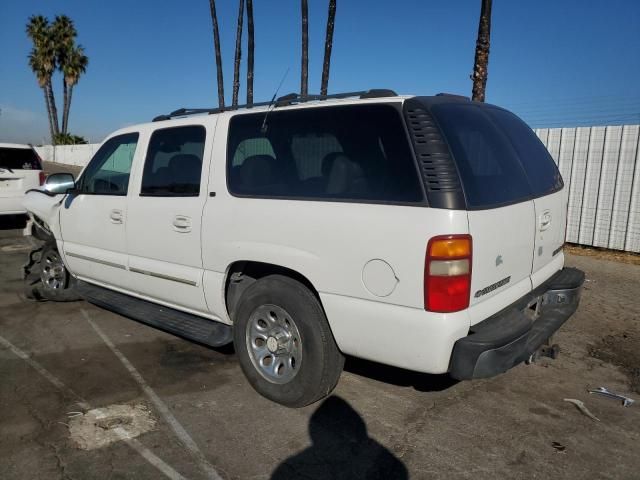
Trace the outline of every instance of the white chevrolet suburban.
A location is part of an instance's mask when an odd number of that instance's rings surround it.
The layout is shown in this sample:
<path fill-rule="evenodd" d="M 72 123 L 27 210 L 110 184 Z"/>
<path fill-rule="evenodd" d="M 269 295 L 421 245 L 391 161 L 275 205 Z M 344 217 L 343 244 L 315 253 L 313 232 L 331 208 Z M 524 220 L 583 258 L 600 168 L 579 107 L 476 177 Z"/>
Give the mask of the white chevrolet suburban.
<path fill-rule="evenodd" d="M 67 300 L 80 297 L 131 318 L 212 347 L 233 343 L 241 366 L 252 387 L 267 398 L 291 407 L 305 406 L 329 394 L 338 381 L 346 354 L 420 372 L 447 373 L 458 379 L 490 377 L 541 354 L 556 356 L 549 337 L 576 311 L 584 273 L 564 266 L 567 193 L 557 167 L 535 134 L 513 114 L 501 108 L 446 94 L 428 97 L 398 96 L 387 89 L 328 96 L 287 95 L 271 103 L 233 109 L 181 109 L 147 124 L 124 128 L 109 136 L 76 181 L 70 174 L 50 175 L 43 189 L 29 192 L 25 202 L 34 222 L 34 235 L 43 241 L 42 248 L 33 252 L 24 272 L 30 293 L 37 298 Z"/>
<path fill-rule="evenodd" d="M 4 143 L 0 143 L 0 216 L 9 215 L 25 214 L 26 212 L 22 203 L 26 191 L 39 186 L 43 184 L 45 179 L 40 158 L 30 145 Z"/>

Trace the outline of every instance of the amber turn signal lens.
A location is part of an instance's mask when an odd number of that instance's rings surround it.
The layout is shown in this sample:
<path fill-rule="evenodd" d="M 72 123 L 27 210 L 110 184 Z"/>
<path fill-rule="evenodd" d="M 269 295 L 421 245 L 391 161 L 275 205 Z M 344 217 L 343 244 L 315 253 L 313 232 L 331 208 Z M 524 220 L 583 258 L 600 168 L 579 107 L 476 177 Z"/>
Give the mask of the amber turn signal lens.
<path fill-rule="evenodd" d="M 471 255 L 471 238 L 451 238 L 449 239 L 435 239 L 431 241 L 429 256 L 433 258 L 444 258 L 467 257 Z"/>

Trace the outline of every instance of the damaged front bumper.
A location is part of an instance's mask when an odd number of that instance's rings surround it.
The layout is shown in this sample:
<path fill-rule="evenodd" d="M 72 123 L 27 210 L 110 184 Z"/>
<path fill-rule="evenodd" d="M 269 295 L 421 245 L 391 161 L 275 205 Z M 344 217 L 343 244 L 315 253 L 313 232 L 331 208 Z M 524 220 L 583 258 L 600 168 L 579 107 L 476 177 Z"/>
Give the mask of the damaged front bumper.
<path fill-rule="evenodd" d="M 541 286 L 501 312 L 473 326 L 468 336 L 459 339 L 454 345 L 450 366 L 450 375 L 458 380 L 491 377 L 504 372 L 534 355 L 577 309 L 585 276 L 583 271 L 572 268 L 564 268 Z"/>

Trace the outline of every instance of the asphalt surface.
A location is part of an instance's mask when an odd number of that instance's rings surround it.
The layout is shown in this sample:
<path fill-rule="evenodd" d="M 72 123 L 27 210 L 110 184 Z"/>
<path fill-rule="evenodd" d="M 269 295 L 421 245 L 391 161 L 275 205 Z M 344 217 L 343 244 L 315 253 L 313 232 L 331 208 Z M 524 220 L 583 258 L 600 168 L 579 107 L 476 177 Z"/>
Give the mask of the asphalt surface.
<path fill-rule="evenodd" d="M 23 298 L 20 270 L 29 248 L 27 239 L 10 234 L 0 242 L 0 479 L 130 479 L 187 478 L 259 479 L 456 478 L 596 478 L 627 479 L 640 478 L 640 394 L 631 391 L 640 348 L 640 267 L 584 257 L 569 257 L 567 263 L 586 270 L 588 279 L 579 311 L 555 337 L 563 350 L 557 361 L 545 359 L 531 366 L 521 365 L 494 379 L 456 383 L 446 376 L 424 375 L 349 358 L 337 389 L 328 400 L 299 410 L 284 408 L 258 396 L 245 381 L 231 349 L 214 350 L 180 339 L 82 302 L 41 304 Z M 143 433 L 127 440 L 126 429 L 135 426 L 124 417 L 113 419 L 125 429 L 120 438 L 110 424 L 91 425 L 100 437 L 113 432 L 116 440 L 98 447 L 91 430 L 77 427 L 97 407 L 99 413 L 124 408 L 150 415 L 138 423 Z M 634 396 L 639 402 L 627 409 L 616 401 L 589 395 L 586 388 L 602 386 Z M 586 416 L 564 398 L 580 399 L 600 422 Z"/>

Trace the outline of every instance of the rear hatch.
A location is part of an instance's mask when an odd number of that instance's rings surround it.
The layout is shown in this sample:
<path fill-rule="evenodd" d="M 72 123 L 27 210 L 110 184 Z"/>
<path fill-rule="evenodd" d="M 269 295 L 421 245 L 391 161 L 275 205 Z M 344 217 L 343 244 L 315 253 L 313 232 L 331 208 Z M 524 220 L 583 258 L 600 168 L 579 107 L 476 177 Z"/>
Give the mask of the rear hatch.
<path fill-rule="evenodd" d="M 566 207 L 559 171 L 544 146 L 531 129 L 512 113 L 490 105 L 467 102 L 433 104 L 431 111 L 447 141 L 461 179 L 468 215 L 469 231 L 473 239 L 473 256 L 470 306 L 479 312 L 470 319 L 472 324 L 514 302 L 562 267 L 561 249 L 564 239 Z"/>
<path fill-rule="evenodd" d="M 34 150 L 27 146 L 0 146 L 0 197 L 10 197 L 22 195 L 27 189 L 38 187 L 41 182 L 41 174 L 42 168 L 40 159 Z"/>

